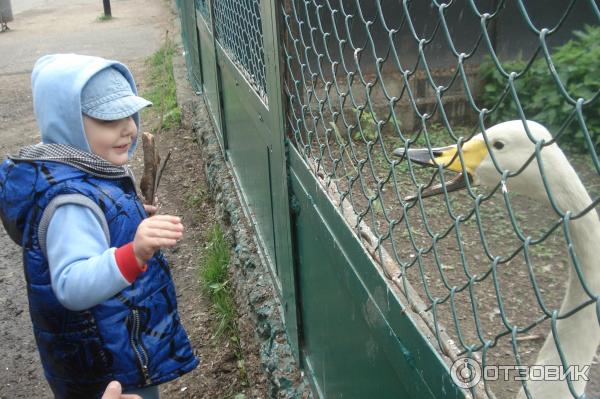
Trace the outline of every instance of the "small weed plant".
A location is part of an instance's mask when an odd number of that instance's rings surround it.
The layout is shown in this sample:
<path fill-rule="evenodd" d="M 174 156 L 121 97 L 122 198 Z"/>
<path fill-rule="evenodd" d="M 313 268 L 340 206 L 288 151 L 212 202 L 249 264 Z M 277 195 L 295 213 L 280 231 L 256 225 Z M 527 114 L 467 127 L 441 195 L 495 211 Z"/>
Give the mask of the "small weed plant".
<path fill-rule="evenodd" d="M 213 304 L 219 319 L 218 326 L 215 333 L 215 337 L 221 337 L 224 333 L 234 331 L 235 313 L 235 305 L 230 291 L 228 286 L 229 282 L 227 273 L 230 257 L 229 246 L 224 238 L 223 233 L 219 225 L 214 225 L 208 233 L 207 242 L 207 246 L 202 256 L 202 260 L 200 270 L 200 279 L 203 292 L 209 297 Z"/>
<path fill-rule="evenodd" d="M 229 285 L 228 270 L 230 259 L 230 246 L 223 234 L 221 227 L 217 224 L 210 229 L 207 236 L 207 245 L 202 254 L 200 268 L 200 280 L 202 291 L 211 301 L 217 316 L 217 324 L 214 335 L 216 339 L 227 339 L 233 346 L 241 378 L 247 386 L 247 375 L 239 333 L 236 322 L 236 307 L 232 292 Z"/>
<path fill-rule="evenodd" d="M 109 21 L 113 19 L 113 17 L 108 15 L 103 14 L 97 17 L 97 22 L 105 22 Z"/>

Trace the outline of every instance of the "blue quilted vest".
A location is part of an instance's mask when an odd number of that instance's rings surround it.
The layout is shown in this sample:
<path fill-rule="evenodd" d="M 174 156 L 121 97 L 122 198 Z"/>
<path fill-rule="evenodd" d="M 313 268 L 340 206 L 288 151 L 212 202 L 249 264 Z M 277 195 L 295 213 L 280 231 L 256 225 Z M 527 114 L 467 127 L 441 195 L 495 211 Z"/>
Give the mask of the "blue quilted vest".
<path fill-rule="evenodd" d="M 167 261 L 159 250 L 148 263 L 148 269 L 138 277 L 134 283 L 114 297 L 86 311 L 71 311 L 61 305 L 52 290 L 48 263 L 39 244 L 38 229 L 44 209 L 53 198 L 66 194 L 82 194 L 95 202 L 104 213 L 110 233 L 110 247 L 119 247 L 133 240 L 138 225 L 146 216 L 130 178 L 107 179 L 93 176 L 71 166 L 54 162 L 40 161 L 30 162 L 5 160 L 0 167 L 0 214 L 7 232 L 22 246 L 30 312 L 35 336 L 47 380 L 57 398 L 99 398 L 109 381 L 118 379 L 126 390 L 159 384 L 176 378 L 194 369 L 198 363 L 179 318 L 174 287 Z"/>

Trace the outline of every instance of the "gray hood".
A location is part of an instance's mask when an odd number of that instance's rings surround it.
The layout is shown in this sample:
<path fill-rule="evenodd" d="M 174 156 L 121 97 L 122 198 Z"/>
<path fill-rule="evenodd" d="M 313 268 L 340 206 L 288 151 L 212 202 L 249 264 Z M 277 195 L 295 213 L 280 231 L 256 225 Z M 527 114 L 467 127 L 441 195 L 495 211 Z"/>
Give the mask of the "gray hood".
<path fill-rule="evenodd" d="M 32 82 L 34 109 L 43 144 L 61 144 L 68 145 L 91 154 L 91 151 L 84 131 L 81 104 L 81 91 L 93 75 L 106 68 L 113 67 L 123 74 L 131 86 L 133 92 L 137 95 L 137 89 L 132 75 L 126 66 L 116 61 L 107 60 L 97 57 L 72 54 L 55 54 L 41 57 L 35 64 L 32 74 Z M 133 155 L 137 145 L 137 135 L 129 151 L 129 157 Z M 138 128 L 139 137 L 140 123 L 139 112 L 132 116 Z"/>

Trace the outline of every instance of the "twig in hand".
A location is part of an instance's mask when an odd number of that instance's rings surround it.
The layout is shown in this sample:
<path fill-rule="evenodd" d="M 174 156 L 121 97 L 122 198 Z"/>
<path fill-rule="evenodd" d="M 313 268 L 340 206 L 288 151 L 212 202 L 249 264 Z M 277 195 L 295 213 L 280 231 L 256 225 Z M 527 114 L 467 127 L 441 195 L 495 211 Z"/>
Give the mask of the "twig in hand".
<path fill-rule="evenodd" d="M 144 157 L 144 170 L 142 178 L 140 182 L 140 188 L 145 202 L 143 203 L 153 205 L 156 191 L 155 190 L 155 185 L 158 168 L 160 161 L 160 157 L 158 153 L 154 137 L 151 133 L 144 132 L 142 134 L 142 138 Z"/>
<path fill-rule="evenodd" d="M 161 81 L 160 100 L 160 114 L 158 124 L 155 130 L 156 134 L 154 135 L 146 132 L 142 133 L 142 137 L 144 156 L 144 169 L 143 176 L 140 183 L 140 188 L 144 198 L 144 203 L 148 205 L 155 205 L 158 188 L 162 175 L 171 154 L 170 149 L 162 164 L 158 149 L 158 139 L 162 131 L 165 111 L 165 86 L 168 79 L 168 70 L 165 62 L 163 62 L 163 72 Z M 167 55 L 170 48 L 168 29 L 165 33 L 165 43 L 163 49 L 163 61 L 167 59 Z"/>
<path fill-rule="evenodd" d="M 154 190 L 155 196 L 158 191 L 158 187 L 164 170 L 168 161 L 169 161 L 171 154 L 171 150 L 169 150 L 169 151 L 164 159 L 161 164 L 156 175 L 156 177 L 154 183 Z"/>
<path fill-rule="evenodd" d="M 155 201 L 157 194 L 160 181 L 167 163 L 171 155 L 171 149 L 162 162 L 158 152 L 157 143 L 152 134 L 145 132 L 142 133 L 142 137 L 144 156 L 144 170 L 142 178 L 140 182 L 140 188 L 144 199 L 144 203 L 148 205 L 155 205 Z"/>

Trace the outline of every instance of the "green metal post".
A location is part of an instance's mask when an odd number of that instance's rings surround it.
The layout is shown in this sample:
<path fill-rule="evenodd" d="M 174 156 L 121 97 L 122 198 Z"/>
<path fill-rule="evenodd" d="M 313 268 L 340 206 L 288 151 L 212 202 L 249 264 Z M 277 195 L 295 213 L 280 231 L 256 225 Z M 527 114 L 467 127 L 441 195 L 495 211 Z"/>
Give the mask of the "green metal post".
<path fill-rule="evenodd" d="M 272 139 L 273 175 L 273 183 L 272 190 L 275 231 L 278 238 L 276 244 L 278 267 L 282 289 L 282 304 L 284 311 L 286 329 L 295 358 L 300 359 L 299 352 L 298 313 L 296 297 L 296 286 L 292 244 L 287 171 L 287 164 L 285 143 L 286 139 L 285 118 L 285 94 L 283 88 L 283 81 L 284 71 L 280 49 L 280 2 L 275 0 L 261 2 L 267 85 L 267 92 L 269 99 L 269 106 L 268 123 L 274 135 Z"/>

